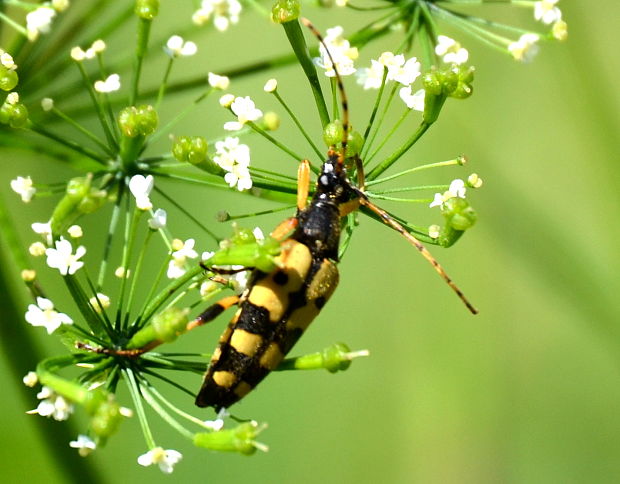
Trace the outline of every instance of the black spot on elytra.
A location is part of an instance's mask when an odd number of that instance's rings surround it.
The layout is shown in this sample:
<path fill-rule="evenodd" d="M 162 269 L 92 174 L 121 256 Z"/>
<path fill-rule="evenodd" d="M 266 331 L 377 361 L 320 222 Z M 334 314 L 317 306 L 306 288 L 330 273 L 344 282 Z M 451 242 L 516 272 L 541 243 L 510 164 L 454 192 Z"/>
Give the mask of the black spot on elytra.
<path fill-rule="evenodd" d="M 315 305 L 319 310 L 323 308 L 326 302 L 326 298 L 323 296 L 319 296 L 321 297 L 316 298 L 314 302 Z"/>
<path fill-rule="evenodd" d="M 289 276 L 284 271 L 278 270 L 273 276 L 273 281 L 277 284 L 281 286 L 283 286 L 287 284 L 289 279 Z"/>

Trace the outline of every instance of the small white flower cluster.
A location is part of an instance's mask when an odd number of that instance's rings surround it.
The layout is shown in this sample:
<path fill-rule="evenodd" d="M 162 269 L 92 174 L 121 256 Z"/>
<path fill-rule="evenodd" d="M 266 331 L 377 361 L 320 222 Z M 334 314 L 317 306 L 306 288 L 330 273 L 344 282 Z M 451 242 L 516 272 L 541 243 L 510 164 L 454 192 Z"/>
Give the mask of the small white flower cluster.
<path fill-rule="evenodd" d="M 537 54 L 539 50 L 538 42 L 540 39 L 540 35 L 533 33 L 526 33 L 520 36 L 518 41 L 513 42 L 508 45 L 508 50 L 515 60 L 525 63 L 531 62 Z"/>
<path fill-rule="evenodd" d="M 359 69 L 357 82 L 362 85 L 364 89 L 379 89 L 383 82 L 384 73 L 387 69 L 386 81 L 392 81 L 397 82 L 403 85 L 399 92 L 400 97 L 410 110 L 424 111 L 424 104 L 425 90 L 421 89 L 413 93 L 411 85 L 420 75 L 420 64 L 415 56 L 406 60 L 404 55 L 400 54 L 396 55 L 389 51 L 381 54 L 377 60 L 372 59 L 370 68 Z"/>
<path fill-rule="evenodd" d="M 69 444 L 71 448 L 77 449 L 80 456 L 82 457 L 86 457 L 96 449 L 96 443 L 89 437 L 80 433 L 75 441 L 71 441 Z"/>
<path fill-rule="evenodd" d="M 120 81 L 120 76 L 115 73 L 110 75 L 104 80 L 99 80 L 95 81 L 94 86 L 95 91 L 102 93 L 109 93 L 114 92 L 119 90 L 121 86 Z"/>
<path fill-rule="evenodd" d="M 145 467 L 156 464 L 159 466 L 160 470 L 166 474 L 172 473 L 176 464 L 182 459 L 182 454 L 176 450 L 170 449 L 165 450 L 161 447 L 155 447 L 137 458 L 138 464 Z"/>
<path fill-rule="evenodd" d="M 351 47 L 349 41 L 343 37 L 343 28 L 340 26 L 336 26 L 327 30 L 323 43 L 319 44 L 320 57 L 314 59 L 315 64 L 324 69 L 326 77 L 335 77 L 336 73 L 335 68 L 341 76 L 346 76 L 357 72 L 353 62 L 360 56 L 356 47 Z"/>
<path fill-rule="evenodd" d="M 9 70 L 16 70 L 17 66 L 14 62 L 12 55 L 0 48 L 0 64 L 4 67 Z"/>
<path fill-rule="evenodd" d="M 146 176 L 138 174 L 133 176 L 129 182 L 129 189 L 136 200 L 136 205 L 139 210 L 148 211 L 152 211 L 153 207 L 150 197 L 150 193 L 154 187 L 154 179 L 152 175 L 148 175 Z M 164 228 L 167 223 L 167 212 L 163 209 L 157 209 L 152 215 L 148 222 L 149 228 L 153 230 L 159 230 Z"/>
<path fill-rule="evenodd" d="M 37 300 L 37 304 L 30 304 L 25 315 L 25 320 L 33 326 L 44 326 L 49 334 L 51 334 L 63 324 L 69 325 L 73 324 L 73 320 L 66 314 L 55 311 L 53 303 L 49 299 L 38 297 Z"/>
<path fill-rule="evenodd" d="M 229 106 L 231 110 L 237 117 L 237 121 L 227 122 L 224 125 L 224 129 L 228 131 L 235 131 L 239 130 L 249 121 L 255 121 L 259 119 L 263 116 L 263 112 L 255 106 L 255 104 L 248 95 L 247 97 L 235 97 L 231 104 Z"/>
<path fill-rule="evenodd" d="M 38 38 L 40 34 L 44 34 L 50 31 L 52 21 L 56 15 L 56 10 L 49 6 L 44 5 L 37 8 L 26 15 L 26 27 L 28 40 L 34 41 Z"/>
<path fill-rule="evenodd" d="M 171 279 L 176 279 L 182 276 L 187 272 L 186 265 L 188 259 L 195 259 L 198 257 L 198 253 L 194 250 L 195 240 L 190 238 L 184 242 L 179 239 L 174 239 L 172 242 L 172 247 L 173 251 L 171 254 L 171 259 L 168 266 L 167 277 Z"/>
<path fill-rule="evenodd" d="M 32 198 L 36 192 L 36 189 L 33 185 L 32 180 L 30 176 L 24 177 L 19 176 L 10 182 L 11 189 L 15 192 L 20 195 L 23 202 L 26 203 L 30 202 Z"/>
<path fill-rule="evenodd" d="M 223 76 L 210 72 L 208 74 L 208 81 L 209 85 L 215 89 L 225 90 L 229 88 L 230 84 L 230 80 L 227 76 Z"/>
<path fill-rule="evenodd" d="M 169 57 L 174 58 L 183 56 L 184 57 L 193 56 L 197 51 L 197 46 L 194 42 L 190 41 L 186 41 L 181 37 L 177 35 L 172 35 L 168 40 L 164 50 Z"/>
<path fill-rule="evenodd" d="M 43 401 L 41 401 L 36 409 L 26 412 L 29 414 L 36 414 L 47 417 L 51 417 L 58 421 L 66 421 L 74 410 L 74 408 L 72 404 L 62 396 L 56 393 L 50 388 L 44 385 L 36 397 Z"/>
<path fill-rule="evenodd" d="M 466 48 L 461 47 L 460 43 L 449 37 L 440 34 L 437 38 L 437 43 L 435 47 L 435 54 L 442 58 L 443 62 L 450 64 L 463 64 L 468 61 L 469 54 Z"/>
<path fill-rule="evenodd" d="M 562 12 L 557 5 L 560 0 L 542 0 L 534 3 L 534 18 L 538 21 L 540 21 L 546 25 L 552 25 L 552 33 L 553 37 L 562 41 L 568 37 L 566 21 L 562 20 Z"/>
<path fill-rule="evenodd" d="M 216 153 L 213 159 L 220 167 L 227 171 L 224 178 L 231 188 L 236 185 L 239 191 L 252 188 L 252 179 L 249 171 L 250 157 L 250 150 L 248 146 L 240 143 L 239 137 L 227 137 L 225 140 L 216 142 Z"/>
<path fill-rule="evenodd" d="M 192 21 L 197 25 L 201 26 L 208 22 L 213 16 L 213 24 L 218 31 L 226 31 L 231 24 L 237 24 L 239 20 L 239 16 L 242 10 L 242 4 L 237 0 L 202 0 L 200 8 L 192 15 Z"/>
<path fill-rule="evenodd" d="M 445 202 L 452 198 L 465 198 L 466 194 L 466 189 L 464 180 L 458 179 L 454 179 L 451 183 L 447 191 L 442 194 L 435 192 L 434 199 L 429 206 L 431 208 L 437 206 L 443 208 Z"/>
<path fill-rule="evenodd" d="M 47 257 L 47 264 L 49 267 L 58 269 L 62 276 L 72 275 L 84 265 L 84 262 L 79 260 L 86 252 L 86 248 L 83 246 L 78 246 L 74 255 L 71 242 L 61 236 L 55 243 L 55 248 L 47 248 L 45 252 Z"/>
<path fill-rule="evenodd" d="M 106 45 L 104 41 L 100 39 L 93 41 L 92 45 L 84 51 L 81 47 L 77 46 L 72 48 L 70 52 L 70 55 L 72 59 L 78 62 L 81 62 L 85 60 L 89 60 L 94 58 L 101 53 L 106 49 Z"/>

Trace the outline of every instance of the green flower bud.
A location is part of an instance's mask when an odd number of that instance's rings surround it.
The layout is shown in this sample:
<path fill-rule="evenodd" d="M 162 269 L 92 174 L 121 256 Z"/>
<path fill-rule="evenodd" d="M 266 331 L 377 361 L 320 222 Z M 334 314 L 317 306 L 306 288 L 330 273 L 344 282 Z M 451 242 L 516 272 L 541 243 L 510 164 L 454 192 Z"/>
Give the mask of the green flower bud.
<path fill-rule="evenodd" d="M 339 119 L 326 125 L 323 131 L 323 139 L 327 146 L 334 146 L 342 141 L 344 132 L 342 123 Z"/>
<path fill-rule="evenodd" d="M 273 258 L 279 254 L 281 250 L 280 242 L 268 236 L 262 241 L 257 241 L 251 231 L 244 230 L 237 234 L 226 244 L 210 258 L 206 262 L 209 266 L 214 265 L 228 265 L 232 264 L 241 265 L 248 267 L 254 267 L 264 272 L 271 272 L 276 266 Z"/>
<path fill-rule="evenodd" d="M 301 5 L 299 0 L 277 0 L 272 7 L 271 17 L 273 22 L 280 24 L 296 20 L 300 15 Z"/>
<path fill-rule="evenodd" d="M 103 439 L 109 437 L 115 433 L 123 417 L 121 411 L 119 404 L 114 400 L 112 395 L 109 395 L 107 399 L 100 403 L 93 414 L 90 423 L 90 427 L 94 434 Z"/>
<path fill-rule="evenodd" d="M 78 211 L 84 214 L 88 214 L 93 213 L 103 206 L 106 203 L 108 194 L 106 190 L 100 190 L 92 188 L 89 192 L 79 203 L 78 208 L 77 206 Z"/>
<path fill-rule="evenodd" d="M 322 350 L 322 355 L 324 363 L 324 367 L 331 373 L 335 373 L 338 371 L 343 371 L 349 368 L 351 364 L 351 360 L 348 356 L 350 349 L 345 343 L 336 343 L 333 345 Z"/>
<path fill-rule="evenodd" d="M 138 136 L 146 136 L 152 133 L 156 130 L 158 123 L 158 117 L 157 113 L 153 107 L 149 105 L 142 105 L 138 106 L 132 106 L 124 108 L 119 114 L 118 119 L 118 124 L 123 135 L 129 138 L 134 138 Z"/>
<path fill-rule="evenodd" d="M 458 66 L 458 82 L 456 88 L 450 94 L 450 96 L 459 99 L 465 99 L 469 97 L 473 94 L 473 88 L 471 84 L 474 78 L 474 72 L 475 70 L 473 66 L 468 67 L 460 65 L 462 66 Z"/>
<path fill-rule="evenodd" d="M 200 136 L 191 137 L 189 136 L 181 136 L 174 139 L 172 150 L 173 155 L 179 162 L 187 162 L 196 165 L 204 161 L 207 157 L 207 151 L 208 145 L 206 139 Z"/>
<path fill-rule="evenodd" d="M 4 91 L 9 91 L 13 90 L 18 83 L 18 73 L 14 70 L 10 70 L 5 67 L 0 65 L 0 89 Z"/>
<path fill-rule="evenodd" d="M 442 85 L 441 80 L 437 71 L 434 69 L 422 75 L 422 83 L 424 88 L 427 93 L 438 96 L 442 93 Z"/>
<path fill-rule="evenodd" d="M 459 197 L 451 198 L 445 202 L 442 209 L 442 213 L 446 219 L 447 224 L 454 229 L 460 231 L 464 231 L 472 227 L 475 223 L 477 219 L 477 215 L 474 209 L 472 208 L 467 200 Z"/>
<path fill-rule="evenodd" d="M 153 318 L 152 325 L 157 339 L 168 343 L 174 341 L 181 334 L 185 332 L 188 321 L 188 309 L 182 309 L 171 307 L 158 314 Z"/>
<path fill-rule="evenodd" d="M 5 102 L 0 109 L 0 124 L 6 124 L 13 128 L 21 128 L 28 122 L 28 111 L 24 104 L 18 103 L 13 104 Z"/>
<path fill-rule="evenodd" d="M 455 64 L 440 71 L 439 72 L 439 79 L 441 83 L 442 87 L 442 93 L 448 95 L 452 93 L 456 88 L 459 82 L 459 74 L 460 70 Z"/>
<path fill-rule="evenodd" d="M 91 175 L 84 177 L 77 177 L 70 180 L 67 184 L 66 191 L 66 195 L 71 201 L 76 202 L 81 201 L 89 193 L 91 186 L 92 177 Z"/>
<path fill-rule="evenodd" d="M 258 434 L 263 430 L 264 426 L 259 426 L 255 421 L 242 423 L 235 428 L 211 432 L 198 433 L 194 435 L 194 445 L 212 450 L 227 452 L 238 452 L 245 455 L 250 455 L 254 453 L 258 447 L 264 446 L 254 441 Z"/>
<path fill-rule="evenodd" d="M 135 14 L 139 17 L 146 20 L 151 20 L 158 15 L 159 11 L 159 0 L 136 0 L 134 11 Z"/>
<path fill-rule="evenodd" d="M 353 131 L 349 133 L 348 137 L 347 152 L 347 156 L 353 156 L 359 154 L 362 148 L 364 143 L 364 139 L 362 135 L 357 131 Z"/>
<path fill-rule="evenodd" d="M 280 126 L 280 118 L 277 113 L 273 112 L 266 112 L 263 117 L 263 121 L 266 129 L 270 131 L 276 131 Z"/>

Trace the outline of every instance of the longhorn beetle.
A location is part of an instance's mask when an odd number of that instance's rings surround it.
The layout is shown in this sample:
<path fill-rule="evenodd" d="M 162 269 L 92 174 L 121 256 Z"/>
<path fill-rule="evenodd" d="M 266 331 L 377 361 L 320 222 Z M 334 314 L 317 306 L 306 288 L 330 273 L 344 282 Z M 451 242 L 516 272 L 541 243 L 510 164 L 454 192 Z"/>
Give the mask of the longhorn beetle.
<path fill-rule="evenodd" d="M 221 336 L 212 357 L 196 400 L 198 407 L 213 407 L 217 410 L 228 407 L 241 399 L 278 366 L 336 289 L 339 278 L 337 267 L 342 217 L 362 206 L 376 214 L 381 221 L 403 235 L 432 265 L 473 314 L 478 313 L 425 247 L 385 211 L 372 203 L 364 192 L 363 168 L 360 159 L 356 160 L 358 187 L 347 178 L 345 163 L 349 125 L 349 114 L 345 90 L 334 60 L 321 35 L 307 19 L 301 19 L 325 48 L 334 68 L 343 110 L 343 135 L 340 152 L 331 147 L 319 173 L 314 193 L 308 205 L 309 183 L 309 161 L 301 161 L 298 173 L 297 214 L 279 225 L 271 235 L 282 244 L 280 254 L 275 258 L 276 268 L 268 273 L 255 268 L 252 272 L 246 289 L 240 297 L 233 296 L 223 299 L 205 310 L 190 324 L 190 328 L 207 323 L 233 305 L 239 305 L 238 310 Z"/>

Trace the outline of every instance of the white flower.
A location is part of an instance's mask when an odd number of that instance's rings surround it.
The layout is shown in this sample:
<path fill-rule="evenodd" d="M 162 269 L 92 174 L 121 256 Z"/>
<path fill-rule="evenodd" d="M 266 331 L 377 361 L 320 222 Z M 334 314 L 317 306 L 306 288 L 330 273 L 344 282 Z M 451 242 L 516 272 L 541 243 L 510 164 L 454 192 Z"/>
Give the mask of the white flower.
<path fill-rule="evenodd" d="M 399 94 L 402 100 L 404 101 L 408 108 L 418 111 L 423 112 L 424 110 L 425 90 L 421 89 L 412 94 L 412 90 L 411 86 L 407 86 L 400 89 Z"/>
<path fill-rule="evenodd" d="M 537 44 L 539 40 L 539 35 L 532 33 L 527 33 L 522 35 L 518 41 L 509 44 L 508 49 L 515 60 L 526 63 L 531 62 L 538 52 L 539 48 Z"/>
<path fill-rule="evenodd" d="M 228 122 L 224 124 L 224 129 L 233 131 L 241 129 L 246 122 L 256 120 L 263 116 L 262 111 L 257 108 L 249 96 L 244 97 L 236 97 L 230 106 L 233 113 L 237 116 L 238 120 L 237 122 Z"/>
<path fill-rule="evenodd" d="M 192 21 L 198 25 L 203 25 L 210 20 L 213 15 L 213 22 L 216 29 L 220 31 L 226 31 L 231 24 L 238 24 L 239 16 L 242 10 L 242 4 L 237 0 L 202 0 L 200 8 L 192 15 Z"/>
<path fill-rule="evenodd" d="M 383 81 L 384 72 L 385 68 L 383 64 L 378 61 L 373 59 L 370 68 L 362 68 L 357 71 L 356 75 L 358 84 L 362 85 L 365 90 L 372 89 L 379 89 Z"/>
<path fill-rule="evenodd" d="M 564 20 L 559 20 L 553 24 L 552 29 L 552 34 L 554 38 L 560 41 L 564 41 L 568 38 L 567 24 Z"/>
<path fill-rule="evenodd" d="M 0 48 L 0 65 L 4 66 L 6 69 L 11 70 L 16 70 L 17 66 L 14 62 L 13 57 L 7 52 Z"/>
<path fill-rule="evenodd" d="M 70 54 L 71 58 L 76 61 L 80 62 L 87 58 L 86 53 L 81 47 L 77 46 L 76 46 L 71 49 Z"/>
<path fill-rule="evenodd" d="M 45 386 L 41 390 L 36 397 L 42 400 L 36 409 L 26 412 L 29 414 L 38 414 L 47 417 L 51 417 L 58 421 L 67 420 L 70 415 L 74 410 L 73 405 L 62 396 L 57 394 L 51 389 Z"/>
<path fill-rule="evenodd" d="M 16 105 L 19 101 L 19 93 L 15 92 L 11 92 L 7 95 L 6 102 L 7 104 L 12 105 Z"/>
<path fill-rule="evenodd" d="M 155 464 L 157 464 L 162 472 L 169 474 L 173 472 L 175 466 L 182 458 L 182 454 L 175 450 L 170 449 L 166 450 L 160 447 L 157 447 L 138 457 L 138 464 L 144 466 L 149 466 Z"/>
<path fill-rule="evenodd" d="M 561 20 L 562 14 L 560 10 L 556 5 L 559 0 L 542 0 L 534 3 L 534 16 L 537 21 L 541 21 L 545 24 L 549 25 Z"/>
<path fill-rule="evenodd" d="M 388 69 L 387 80 L 393 80 L 400 83 L 405 86 L 411 85 L 420 74 L 420 64 L 414 56 L 406 61 L 405 60 L 404 55 L 400 54 L 401 55 L 394 56 L 392 62 L 386 65 Z"/>
<path fill-rule="evenodd" d="M 120 83 L 120 76 L 117 74 L 111 74 L 103 81 L 99 80 L 94 83 L 94 89 L 98 92 L 103 93 L 107 93 L 114 92 L 120 89 L 121 84 Z"/>
<path fill-rule="evenodd" d="M 107 309 L 110 305 L 110 298 L 106 295 L 102 293 L 98 292 L 97 294 L 89 299 L 89 303 L 94 310 L 98 313 L 100 313 L 105 309 Z"/>
<path fill-rule="evenodd" d="M 79 238 L 83 236 L 83 232 L 81 227 L 78 225 L 72 225 L 67 229 L 67 233 L 73 238 Z"/>
<path fill-rule="evenodd" d="M 136 199 L 136 205 L 139 210 L 151 210 L 153 207 L 149 197 L 154 185 L 154 179 L 152 175 L 145 176 L 137 174 L 132 177 L 129 182 L 129 188 L 131 192 Z"/>
<path fill-rule="evenodd" d="M 327 34 L 324 39 L 324 43 L 319 44 L 320 57 L 314 59 L 315 64 L 324 69 L 326 77 L 335 77 L 335 68 L 338 72 L 342 76 L 350 75 L 356 72 L 354 65 L 354 61 L 358 58 L 359 53 L 356 47 L 351 47 L 349 42 L 342 35 L 344 30 L 340 25 L 326 30 Z"/>
<path fill-rule="evenodd" d="M 157 209 L 154 213 L 152 218 L 148 222 L 149 227 L 153 230 L 157 230 L 161 229 L 165 227 L 167 222 L 167 212 L 163 209 Z"/>
<path fill-rule="evenodd" d="M 11 189 L 15 192 L 21 196 L 22 201 L 26 203 L 30 202 L 33 196 L 36 192 L 36 188 L 33 187 L 31 176 L 25 177 L 18 176 L 18 177 L 10 182 Z"/>
<path fill-rule="evenodd" d="M 81 246 L 77 247 L 75 254 L 73 254 L 73 250 L 71 242 L 61 237 L 55 243 L 55 248 L 50 248 L 46 249 L 47 261 L 47 265 L 52 268 L 57 268 L 62 276 L 72 275 L 84 265 L 84 262 L 79 260 L 86 252 L 85 247 Z"/>
<path fill-rule="evenodd" d="M 121 279 L 130 277 L 131 271 L 122 266 L 120 266 L 116 268 L 114 273 L 117 278 Z"/>
<path fill-rule="evenodd" d="M 54 102 L 52 98 L 46 98 L 48 97 L 41 99 L 41 106 L 43 110 L 47 112 L 53 109 L 54 107 Z"/>
<path fill-rule="evenodd" d="M 23 378 L 22 380 L 24 384 L 25 385 L 32 388 L 33 387 L 38 384 L 38 377 L 35 371 L 29 371 Z"/>
<path fill-rule="evenodd" d="M 183 38 L 177 35 L 174 35 L 169 38 L 165 47 L 164 48 L 164 52 L 172 58 L 183 56 L 190 56 L 194 55 L 197 51 L 197 47 L 195 43 L 190 41 L 184 42 Z"/>
<path fill-rule="evenodd" d="M 451 183 L 447 191 L 442 194 L 435 192 L 434 199 L 429 206 L 431 208 L 437 206 L 443 208 L 445 202 L 452 198 L 465 198 L 466 194 L 466 189 L 464 180 L 459 179 L 454 179 Z"/>
<path fill-rule="evenodd" d="M 30 41 L 33 41 L 37 39 L 40 33 L 45 33 L 49 32 L 52 21 L 56 14 L 56 12 L 53 8 L 46 6 L 41 6 L 26 15 L 26 22 L 27 36 Z"/>
<path fill-rule="evenodd" d="M 52 244 L 51 223 L 47 222 L 48 223 L 33 223 L 31 226 L 32 230 L 36 233 L 43 236 L 48 246 Z"/>
<path fill-rule="evenodd" d="M 193 239 L 188 239 L 184 242 L 177 240 L 173 241 L 173 248 L 177 249 L 172 253 L 167 272 L 167 277 L 171 279 L 175 279 L 184 275 L 187 271 L 185 267 L 187 259 L 194 259 L 198 257 L 198 253 L 194 250 L 195 240 Z"/>
<path fill-rule="evenodd" d="M 437 38 L 437 44 L 435 48 L 435 53 L 442 58 L 445 63 L 464 64 L 468 59 L 468 51 L 452 38 L 440 34 Z"/>
<path fill-rule="evenodd" d="M 225 108 L 229 108 L 235 100 L 235 96 L 232 94 L 228 93 L 220 97 L 219 102 L 220 105 Z"/>
<path fill-rule="evenodd" d="M 103 52 L 106 48 L 107 47 L 105 42 L 101 39 L 97 39 L 92 43 L 90 48 L 88 50 L 94 52 L 92 53 L 97 54 Z"/>
<path fill-rule="evenodd" d="M 429 236 L 434 239 L 436 239 L 439 237 L 441 228 L 439 225 L 434 225 L 436 224 L 429 226 L 428 231 Z"/>
<path fill-rule="evenodd" d="M 223 76 L 210 72 L 208 74 L 208 82 L 210 86 L 216 89 L 225 90 L 229 88 L 230 84 L 230 80 L 227 76 Z"/>
<path fill-rule="evenodd" d="M 273 78 L 267 81 L 264 86 L 264 91 L 268 93 L 271 93 L 277 90 L 277 80 Z"/>
<path fill-rule="evenodd" d="M 216 142 L 216 155 L 212 158 L 219 166 L 228 172 L 225 176 L 225 181 L 232 187 L 237 186 L 238 190 L 248 189 L 252 187 L 252 180 L 249 172 L 250 156 L 249 146 L 239 143 L 239 138 L 228 137 L 223 141 Z"/>
<path fill-rule="evenodd" d="M 91 439 L 88 436 L 80 434 L 75 441 L 71 441 L 69 444 L 71 448 L 77 448 L 80 456 L 85 457 L 91 453 L 92 451 L 96 449 L 96 443 Z"/>
<path fill-rule="evenodd" d="M 483 181 L 479 176 L 478 174 L 474 173 L 472 173 L 468 178 L 468 184 L 474 188 L 478 188 L 482 186 L 483 185 Z"/>

